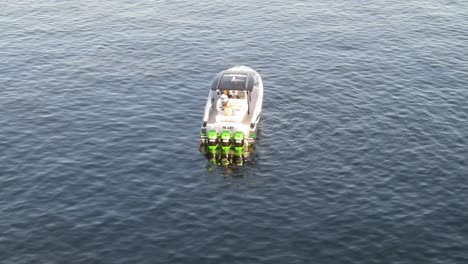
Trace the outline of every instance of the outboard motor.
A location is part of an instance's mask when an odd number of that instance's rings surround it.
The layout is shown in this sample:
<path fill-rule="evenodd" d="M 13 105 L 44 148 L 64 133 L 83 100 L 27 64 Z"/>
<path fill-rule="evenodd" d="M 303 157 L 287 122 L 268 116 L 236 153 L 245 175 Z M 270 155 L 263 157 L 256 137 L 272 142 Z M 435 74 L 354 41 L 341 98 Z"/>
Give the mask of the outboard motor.
<path fill-rule="evenodd" d="M 231 132 L 226 130 L 223 130 L 221 134 L 221 146 L 223 151 L 229 151 L 232 145 L 231 138 Z"/>
<path fill-rule="evenodd" d="M 242 151 L 244 148 L 244 142 L 245 144 L 244 137 L 244 133 L 241 131 L 236 131 L 234 135 L 234 147 L 236 151 Z"/>
<path fill-rule="evenodd" d="M 213 150 L 217 149 L 218 147 L 218 132 L 215 130 L 212 130 L 208 131 L 208 149 Z"/>

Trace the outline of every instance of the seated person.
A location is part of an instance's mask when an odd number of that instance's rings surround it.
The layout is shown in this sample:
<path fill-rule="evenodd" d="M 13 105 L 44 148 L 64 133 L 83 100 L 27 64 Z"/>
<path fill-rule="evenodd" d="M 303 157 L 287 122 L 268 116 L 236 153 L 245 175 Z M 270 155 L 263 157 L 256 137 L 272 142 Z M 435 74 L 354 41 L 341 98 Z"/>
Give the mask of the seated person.
<path fill-rule="evenodd" d="M 216 122 L 241 122 L 247 113 L 248 111 L 248 104 L 247 100 L 237 99 L 232 99 L 228 100 L 223 108 L 221 108 L 222 106 L 221 99 L 219 99 L 218 102 L 218 109 L 216 117 Z"/>
<path fill-rule="evenodd" d="M 231 106 L 231 103 L 228 101 L 227 101 L 225 106 L 224 109 L 224 114 L 228 116 L 232 116 L 233 114 L 233 110 Z"/>
<path fill-rule="evenodd" d="M 232 91 L 229 91 L 229 98 L 237 99 L 237 97 L 238 91 L 234 90 L 230 90 Z"/>
<path fill-rule="evenodd" d="M 223 111 L 225 107 L 227 102 L 228 102 L 228 97 L 226 93 L 222 93 L 224 94 L 221 94 L 219 98 L 217 103 L 217 107 L 218 111 Z"/>

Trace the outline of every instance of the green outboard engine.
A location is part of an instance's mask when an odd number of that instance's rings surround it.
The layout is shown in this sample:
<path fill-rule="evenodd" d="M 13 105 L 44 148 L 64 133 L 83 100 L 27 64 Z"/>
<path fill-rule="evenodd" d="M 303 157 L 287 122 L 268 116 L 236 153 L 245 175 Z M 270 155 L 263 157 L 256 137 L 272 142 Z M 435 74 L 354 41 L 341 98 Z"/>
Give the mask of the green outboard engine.
<path fill-rule="evenodd" d="M 209 130 L 208 133 L 208 149 L 212 150 L 216 150 L 218 147 L 218 132 L 215 130 Z"/>
<path fill-rule="evenodd" d="M 223 130 L 221 134 L 221 146 L 223 151 L 229 151 L 232 145 L 231 142 L 231 132 L 226 130 Z"/>
<path fill-rule="evenodd" d="M 242 151 L 244 148 L 244 133 L 241 131 L 236 131 L 234 135 L 234 147 L 236 151 Z"/>

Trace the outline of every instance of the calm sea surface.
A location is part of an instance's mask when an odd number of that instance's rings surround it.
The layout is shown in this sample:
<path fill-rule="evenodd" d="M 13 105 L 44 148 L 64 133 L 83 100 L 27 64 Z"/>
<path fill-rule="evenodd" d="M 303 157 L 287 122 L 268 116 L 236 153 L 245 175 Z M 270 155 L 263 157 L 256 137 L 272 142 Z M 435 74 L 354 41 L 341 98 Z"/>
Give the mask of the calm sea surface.
<path fill-rule="evenodd" d="M 466 1 L 409 0 L 239 1 L 208 0 L 148 1 L 58 1 L 1 1 L 0 19 L 0 264 L 38 263 L 384 263 L 468 263 L 468 7 Z M 211 163 L 198 149 L 199 129 L 211 81 L 219 71 L 239 64 L 255 68 L 264 78 L 265 98 L 257 148 L 242 166 L 221 167 Z"/>

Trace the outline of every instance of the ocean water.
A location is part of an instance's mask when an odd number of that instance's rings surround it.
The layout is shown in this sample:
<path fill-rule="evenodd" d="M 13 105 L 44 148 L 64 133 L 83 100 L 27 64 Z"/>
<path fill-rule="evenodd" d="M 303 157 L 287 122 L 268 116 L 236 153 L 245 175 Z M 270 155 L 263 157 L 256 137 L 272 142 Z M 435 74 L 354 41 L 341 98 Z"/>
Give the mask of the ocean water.
<path fill-rule="evenodd" d="M 204 0 L 152 1 L 2 1 L 0 17 L 0 263 L 379 263 L 468 263 L 468 9 L 465 1 L 410 0 L 342 1 L 245 1 Z M 243 166 L 225 167 L 214 165 L 198 150 L 199 129 L 211 81 L 219 71 L 237 65 L 249 65 L 262 75 L 266 91 L 258 142 Z"/>

